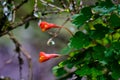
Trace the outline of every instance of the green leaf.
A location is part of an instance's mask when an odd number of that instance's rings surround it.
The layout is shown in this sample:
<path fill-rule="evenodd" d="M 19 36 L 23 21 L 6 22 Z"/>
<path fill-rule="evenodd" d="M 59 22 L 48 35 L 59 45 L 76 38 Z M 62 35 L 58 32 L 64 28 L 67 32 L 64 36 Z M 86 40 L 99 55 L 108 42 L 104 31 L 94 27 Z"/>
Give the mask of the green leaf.
<path fill-rule="evenodd" d="M 89 67 L 85 66 L 81 68 L 81 69 L 76 71 L 75 73 L 80 76 L 90 75 L 91 73 L 91 69 Z"/>
<path fill-rule="evenodd" d="M 27 29 L 28 28 L 30 23 L 28 21 L 25 25 L 25 29 Z"/>
<path fill-rule="evenodd" d="M 114 48 L 118 50 L 120 50 L 120 42 L 114 42 L 113 45 Z"/>
<path fill-rule="evenodd" d="M 92 68 L 91 70 L 92 76 L 92 80 L 96 80 L 97 78 L 97 76 L 102 75 L 102 71 L 100 70 L 95 69 L 97 68 Z"/>
<path fill-rule="evenodd" d="M 120 4 L 118 4 L 118 6 L 117 10 L 119 15 L 120 15 Z"/>
<path fill-rule="evenodd" d="M 58 77 L 60 77 L 67 73 L 64 69 L 65 68 L 61 67 L 55 66 L 53 69 L 53 73 Z"/>
<path fill-rule="evenodd" d="M 105 37 L 105 36 L 109 31 L 109 29 L 101 24 L 97 24 L 95 25 L 94 26 L 95 30 L 91 30 L 90 33 L 90 37 L 94 39 L 101 39 Z"/>
<path fill-rule="evenodd" d="M 105 6 L 107 8 L 113 7 L 114 5 L 111 0 L 106 0 L 102 1 L 102 0 L 100 2 L 100 6 L 104 6 L 103 7 Z"/>
<path fill-rule="evenodd" d="M 102 75 L 102 71 L 100 70 L 95 69 L 97 68 L 90 68 L 87 66 L 83 66 L 81 69 L 76 71 L 75 73 L 80 76 L 82 76 L 91 75 L 93 80 L 94 78 L 98 77 L 96 76 Z"/>
<path fill-rule="evenodd" d="M 114 42 L 112 46 L 114 50 L 114 53 L 117 53 L 115 54 L 120 55 L 120 42 Z"/>
<path fill-rule="evenodd" d="M 90 19 L 92 15 L 91 8 L 90 7 L 86 7 L 82 9 L 80 13 L 73 16 L 73 20 L 72 23 L 78 28 L 82 26 L 86 21 Z"/>
<path fill-rule="evenodd" d="M 116 60 L 115 59 L 114 63 L 111 64 L 111 72 L 112 70 L 111 74 L 112 72 L 111 76 L 116 80 L 118 80 L 120 77 L 120 66 Z"/>
<path fill-rule="evenodd" d="M 92 14 L 91 9 L 91 7 L 86 7 L 82 9 L 81 12 L 86 18 L 87 19 L 91 18 Z"/>
<path fill-rule="evenodd" d="M 112 14 L 110 17 L 109 21 L 110 27 L 111 25 L 114 29 L 114 27 L 119 27 L 120 25 L 120 17 L 116 14 Z"/>
<path fill-rule="evenodd" d="M 114 54 L 119 55 L 120 55 L 120 42 L 113 42 L 109 48 L 108 47 L 104 53 L 106 58 L 107 57 L 113 57 Z"/>
<path fill-rule="evenodd" d="M 106 77 L 102 75 L 102 76 L 97 77 L 100 79 L 98 80 L 108 80 L 105 78 Z"/>
<path fill-rule="evenodd" d="M 97 6 L 98 7 L 93 8 L 93 9 L 95 12 L 100 14 L 101 15 L 105 15 L 109 14 L 116 9 L 115 7 L 109 8 Z"/>
<path fill-rule="evenodd" d="M 82 26 L 86 21 L 87 20 L 85 16 L 82 14 L 77 14 L 73 16 L 73 20 L 72 23 L 78 28 Z"/>
<path fill-rule="evenodd" d="M 104 55 L 105 47 L 99 44 L 97 45 L 94 47 L 93 46 L 94 53 L 93 54 L 93 58 L 97 60 L 103 60 L 104 59 Z"/>
<path fill-rule="evenodd" d="M 119 71 L 117 70 L 118 71 L 113 71 L 112 74 L 112 76 L 115 80 L 119 80 L 120 76 L 120 69 Z"/>
<path fill-rule="evenodd" d="M 78 49 L 84 48 L 88 46 L 90 44 L 90 40 L 89 36 L 79 31 L 70 39 L 70 43 L 69 43 L 71 47 Z"/>
<path fill-rule="evenodd" d="M 93 10 L 95 13 L 99 13 L 99 15 L 107 15 L 114 11 L 116 8 L 111 1 L 112 0 L 106 0 L 104 1 L 99 1 L 97 6 L 94 7 Z"/>
<path fill-rule="evenodd" d="M 66 54 L 70 53 L 71 49 L 69 46 L 67 46 L 63 48 L 60 52 L 60 54 Z"/>
<path fill-rule="evenodd" d="M 114 49 L 110 48 L 106 49 L 105 53 L 104 51 L 105 57 L 109 57 L 113 55 L 113 53 Z"/>

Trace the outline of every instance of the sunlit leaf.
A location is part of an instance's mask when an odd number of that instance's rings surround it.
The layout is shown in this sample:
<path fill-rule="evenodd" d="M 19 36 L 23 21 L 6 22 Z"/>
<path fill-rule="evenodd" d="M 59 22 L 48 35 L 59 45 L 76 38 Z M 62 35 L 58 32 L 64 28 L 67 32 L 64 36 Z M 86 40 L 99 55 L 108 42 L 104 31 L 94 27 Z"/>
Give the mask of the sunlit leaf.
<path fill-rule="evenodd" d="M 96 39 L 101 39 L 105 37 L 105 36 L 109 31 L 109 29 L 101 24 L 97 24 L 95 25 L 94 26 L 95 30 L 91 30 L 90 33 L 91 38 Z"/>
<path fill-rule="evenodd" d="M 78 69 L 75 73 L 80 76 L 90 75 L 91 73 L 91 69 L 89 67 L 85 66 L 86 67 L 82 67 L 79 71 Z"/>

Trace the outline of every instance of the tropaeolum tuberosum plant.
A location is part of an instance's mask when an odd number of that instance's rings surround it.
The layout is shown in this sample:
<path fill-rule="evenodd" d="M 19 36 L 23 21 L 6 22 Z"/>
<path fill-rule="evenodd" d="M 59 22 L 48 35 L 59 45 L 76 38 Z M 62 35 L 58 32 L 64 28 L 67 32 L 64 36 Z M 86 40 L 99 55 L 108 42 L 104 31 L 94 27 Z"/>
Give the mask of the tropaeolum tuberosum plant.
<path fill-rule="evenodd" d="M 66 79 L 74 76 L 76 79 L 77 80 L 81 80 L 81 78 L 85 78 L 88 80 L 116 80 L 120 79 L 120 4 L 114 4 L 110 1 L 112 0 L 100 0 L 94 5 L 90 6 L 86 6 L 82 7 L 78 14 L 74 14 L 72 18 L 72 22 L 78 29 L 78 30 L 70 39 L 67 47 L 62 50 L 62 53 L 68 53 L 69 57 L 68 59 L 59 63 L 59 65 L 54 67 L 53 70 L 54 74 L 56 75 L 58 79 L 62 80 L 66 80 Z M 44 29 L 41 25 L 42 31 L 45 31 L 52 28 L 60 28 L 54 24 L 44 22 Z"/>

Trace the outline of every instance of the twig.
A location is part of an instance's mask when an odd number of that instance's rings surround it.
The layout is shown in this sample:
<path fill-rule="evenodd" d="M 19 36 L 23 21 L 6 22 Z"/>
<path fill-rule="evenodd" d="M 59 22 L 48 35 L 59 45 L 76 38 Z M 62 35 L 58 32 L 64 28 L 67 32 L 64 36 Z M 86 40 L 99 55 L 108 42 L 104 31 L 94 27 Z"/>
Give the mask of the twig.
<path fill-rule="evenodd" d="M 73 35 L 71 31 L 66 28 L 64 28 L 64 25 L 70 20 L 69 16 L 61 26 L 58 26 L 62 28 L 59 28 L 57 32 L 54 34 L 59 34 L 61 29 L 63 28 L 67 30 L 71 35 Z"/>
<path fill-rule="evenodd" d="M 38 1 L 36 0 L 34 2 L 34 12 L 38 11 L 37 4 Z"/>
<path fill-rule="evenodd" d="M 83 1 L 81 0 L 78 7 L 78 11 L 80 11 L 83 7 Z"/>
<path fill-rule="evenodd" d="M 22 2 L 13 9 L 14 10 L 16 11 L 17 10 L 21 7 L 26 3 L 29 1 L 27 0 L 23 0 Z"/>
<path fill-rule="evenodd" d="M 68 8 L 66 4 L 65 5 L 64 0 L 59 0 L 63 8 L 66 9 Z"/>
<path fill-rule="evenodd" d="M 23 53 L 23 55 L 27 58 L 28 62 L 29 73 L 28 71 L 29 75 L 28 76 L 29 79 L 27 80 L 32 80 L 33 79 L 32 66 L 32 59 L 29 53 L 28 54 L 28 50 L 27 52 L 26 49 L 22 47 L 20 48 Z"/>
<path fill-rule="evenodd" d="M 16 21 L 15 20 L 16 11 L 15 10 L 12 10 L 12 22 Z M 13 9 L 15 8 L 15 4 L 12 0 L 12 4 L 14 4 L 13 7 Z"/>
<path fill-rule="evenodd" d="M 49 6 L 57 9 L 61 11 L 63 11 L 65 10 L 52 4 L 47 2 L 48 1 L 43 0 L 39 0 L 45 5 L 48 5 Z"/>
<path fill-rule="evenodd" d="M 67 73 L 58 78 L 57 80 L 63 80 L 63 79 L 71 74 L 73 74 L 77 69 L 78 68 L 74 67 L 70 69 L 65 66 L 64 69 L 64 71 L 65 69 Z"/>
<path fill-rule="evenodd" d="M 9 32 L 19 27 L 32 20 L 38 19 L 37 18 L 29 16 L 26 18 L 26 19 L 19 23 L 14 26 L 10 25 L 8 28 L 9 29 L 5 31 L 0 33 L 0 37 L 7 34 Z"/>
<path fill-rule="evenodd" d="M 19 52 L 19 56 L 18 57 L 20 61 L 21 59 L 20 54 L 21 51 L 26 58 L 27 58 L 28 62 L 28 69 L 29 67 L 28 77 L 29 79 L 27 80 L 32 80 L 32 59 L 30 55 L 26 50 L 26 49 L 22 47 L 22 46 L 14 36 L 13 34 L 9 33 L 8 34 L 10 38 L 16 46 L 16 51 Z M 22 62 L 23 61 L 21 61 L 21 62 Z M 21 64 L 21 63 L 20 62 L 20 64 Z M 20 68 L 21 70 L 21 67 Z"/>
<path fill-rule="evenodd" d="M 72 5 L 73 9 L 73 12 L 76 13 L 76 4 L 75 0 L 71 0 Z"/>
<path fill-rule="evenodd" d="M 57 14 L 61 12 L 62 11 L 55 10 L 57 11 L 47 11 L 41 12 L 42 16 L 49 14 Z"/>
<path fill-rule="evenodd" d="M 16 47 L 15 51 L 18 53 L 18 57 L 19 67 L 20 76 L 20 80 L 22 80 L 22 71 L 23 59 L 21 56 L 21 55 L 20 51 L 21 53 L 20 48 L 21 45 L 20 44 L 14 37 L 11 33 L 7 34 L 11 37 L 10 38 L 14 43 Z"/>
<path fill-rule="evenodd" d="M 57 26 L 59 27 L 58 31 L 57 31 L 53 34 L 51 35 L 53 35 L 49 40 L 48 38 L 47 45 L 49 45 L 52 40 L 56 37 L 57 37 L 60 32 L 61 29 L 63 28 L 67 31 L 73 36 L 73 33 L 67 28 L 63 26 L 70 20 L 69 16 L 61 26 Z M 50 32 L 49 34 L 51 34 Z"/>
<path fill-rule="evenodd" d="M 63 28 L 69 33 L 73 36 L 73 34 L 68 28 L 64 27 L 61 28 Z"/>

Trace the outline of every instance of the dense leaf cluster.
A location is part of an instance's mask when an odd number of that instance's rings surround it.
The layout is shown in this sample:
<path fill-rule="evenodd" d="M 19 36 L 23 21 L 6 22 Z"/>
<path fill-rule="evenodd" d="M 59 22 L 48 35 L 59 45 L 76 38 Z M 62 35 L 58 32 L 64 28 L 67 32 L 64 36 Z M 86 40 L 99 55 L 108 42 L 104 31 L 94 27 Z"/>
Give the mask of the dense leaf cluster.
<path fill-rule="evenodd" d="M 111 2 L 111 0 L 100 0 L 94 5 L 90 6 L 86 6 L 81 9 L 79 13 L 80 14 L 74 14 L 72 23 L 78 28 L 78 30 L 70 40 L 70 41 L 67 48 L 65 48 L 63 52 L 65 53 L 69 53 L 70 57 L 67 60 L 60 63 L 59 66 L 54 67 L 53 71 L 54 69 L 55 74 L 58 78 L 62 78 L 62 80 L 66 80 L 67 77 L 72 77 L 73 73 L 74 74 L 77 76 L 76 80 L 79 80 L 84 77 L 87 77 L 87 79 L 92 80 L 118 80 L 120 77 L 120 4 L 118 4 L 116 5 Z"/>

